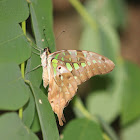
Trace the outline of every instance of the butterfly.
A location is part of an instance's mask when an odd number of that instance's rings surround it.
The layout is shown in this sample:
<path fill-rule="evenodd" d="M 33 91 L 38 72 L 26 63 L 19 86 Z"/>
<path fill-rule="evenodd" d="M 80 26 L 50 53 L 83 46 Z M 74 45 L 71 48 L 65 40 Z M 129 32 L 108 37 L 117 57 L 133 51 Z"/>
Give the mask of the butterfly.
<path fill-rule="evenodd" d="M 65 122 L 65 119 L 63 113 L 64 108 L 68 105 L 69 101 L 73 98 L 77 91 L 79 85 L 87 80 L 93 76 L 108 73 L 113 70 L 115 66 L 113 62 L 107 58 L 94 52 L 77 50 L 63 50 L 52 53 L 50 53 L 49 48 L 45 48 L 40 56 L 41 58 L 41 63 L 43 70 L 42 77 L 43 81 L 43 85 L 46 89 L 49 83 L 48 94 L 48 99 L 51 105 L 53 111 L 57 114 L 60 126 L 63 126 L 63 122 Z"/>

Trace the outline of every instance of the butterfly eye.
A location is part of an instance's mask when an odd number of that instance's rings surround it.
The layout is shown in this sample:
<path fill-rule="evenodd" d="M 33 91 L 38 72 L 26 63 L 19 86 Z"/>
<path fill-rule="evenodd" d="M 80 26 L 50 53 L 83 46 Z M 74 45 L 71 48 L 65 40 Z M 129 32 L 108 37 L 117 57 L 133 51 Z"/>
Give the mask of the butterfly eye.
<path fill-rule="evenodd" d="M 62 67 L 58 67 L 59 71 L 61 68 Z"/>
<path fill-rule="evenodd" d="M 43 52 L 44 50 L 44 53 L 47 49 L 48 48 L 44 48 Z"/>

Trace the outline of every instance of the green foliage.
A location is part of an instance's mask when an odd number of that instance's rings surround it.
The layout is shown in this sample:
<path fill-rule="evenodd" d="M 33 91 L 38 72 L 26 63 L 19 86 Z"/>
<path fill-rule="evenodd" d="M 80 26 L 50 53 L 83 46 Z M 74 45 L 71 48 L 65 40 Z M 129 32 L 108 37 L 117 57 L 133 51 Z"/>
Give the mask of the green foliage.
<path fill-rule="evenodd" d="M 2 139 L 8 140 L 12 139 L 19 140 L 38 140 L 37 136 L 26 127 L 24 125 L 18 116 L 17 113 L 6 113 L 0 117 L 0 135 L 1 139 L 4 138 Z"/>
<path fill-rule="evenodd" d="M 5 62 L 0 64 L 0 84 L 0 109 L 3 110 L 16 110 L 20 108 L 28 101 L 29 97 L 29 92 L 30 92 L 28 88 L 25 84 L 24 81 L 21 76 L 20 70 L 17 64 L 15 63 L 7 63 Z"/>
<path fill-rule="evenodd" d="M 128 62 L 126 62 L 125 65 L 126 73 L 127 73 L 125 81 L 123 94 L 122 101 L 122 124 L 125 125 L 139 118 L 140 114 L 140 91 L 139 93 L 140 89 L 140 85 L 139 87 L 140 80 L 140 76 L 139 71 L 140 73 L 140 68 L 135 64 Z"/>
<path fill-rule="evenodd" d="M 93 138 L 97 140 L 103 140 L 102 134 L 100 129 L 98 125 L 94 122 L 90 120 L 85 118 L 80 118 L 82 119 L 78 119 L 71 121 L 72 122 L 68 124 L 65 129 L 63 133 L 62 138 L 64 140 L 72 140 L 70 139 L 77 140 L 84 140 L 88 139 L 89 140 L 93 140 Z"/>
<path fill-rule="evenodd" d="M 44 48 L 48 46 L 49 46 L 50 49 L 53 53 L 55 50 L 55 46 L 54 48 L 55 43 L 54 42 L 54 38 L 52 30 L 53 25 L 52 22 L 53 17 L 52 16 L 52 4 L 50 0 L 46 1 L 44 0 L 43 2 L 38 0 L 37 2 L 33 0 L 31 0 L 30 8 L 31 14 L 32 23 L 34 30 L 35 37 L 36 43 L 38 47 Z M 44 14 L 47 13 L 49 14 Z"/>
<path fill-rule="evenodd" d="M 34 98 L 32 92 L 29 92 L 29 100 L 25 106 L 24 105 L 23 116 L 23 121 L 26 126 L 30 128 L 31 127 L 33 122 L 35 118 L 35 103 Z"/>
<path fill-rule="evenodd" d="M 19 23 L 27 19 L 29 15 L 29 12 L 27 2 L 23 0 L 17 1 L 19 0 L 15 0 L 11 1 L 10 0 L 6 1 L 0 1 L 0 32 L 1 30 L 0 39 L 0 62 L 6 61 L 7 62 L 11 62 L 13 61 L 19 64 L 23 62 L 29 58 L 31 54 L 31 49 L 27 41 L 26 37 L 25 37 L 21 28 L 18 23 Z M 18 6 L 15 5 L 18 4 Z M 22 43 L 22 47 L 21 45 Z"/>
<path fill-rule="evenodd" d="M 1 61 L 0 70 L 0 74 L 1 78 L 0 83 L 1 83 L 0 96 L 0 106 L 1 110 L 15 110 L 20 109 L 19 118 L 17 114 L 6 114 L 2 115 L 0 122 L 1 128 L 1 134 L 0 139 L 33 139 L 38 139 L 33 133 L 29 133 L 31 130 L 36 131 L 40 130 L 40 126 L 41 127 L 43 138 L 46 139 L 56 140 L 59 139 L 58 131 L 52 110 L 46 96 L 39 88 L 41 84 L 41 68 L 26 75 L 24 80 L 20 73 L 24 76 L 24 66 L 20 71 L 18 64 L 24 65 L 27 59 L 26 72 L 30 71 L 31 69 L 40 64 L 40 58 L 36 54 L 31 55 L 31 51 L 33 43 L 27 39 L 27 38 L 22 31 L 26 31 L 25 27 L 20 27 L 19 23 L 26 20 L 29 16 L 29 7 L 30 11 L 32 22 L 33 31 L 35 35 L 35 41 L 39 47 L 43 48 L 46 47 L 46 39 L 50 43 L 48 44 L 52 46 L 50 50 L 55 51 L 54 42 L 54 38 L 52 30 L 52 5 L 51 0 L 37 1 L 32 1 L 28 3 L 24 0 L 14 0 L 12 1 L 8 0 L 6 1 L 0 1 L 0 27 L 1 31 L 0 38 L 0 63 Z M 23 118 L 23 125 L 21 123 L 20 117 Z M 2 130 L 3 126 L 6 128 Z M 34 111 L 37 110 L 37 113 Z"/>
<path fill-rule="evenodd" d="M 92 78 L 88 83 L 92 86 L 90 91 L 85 99 L 85 106 L 79 97 L 75 98 L 72 108 L 73 108 L 76 118 L 68 123 L 59 136 L 58 130 L 54 114 L 49 103 L 46 95 L 47 91 L 42 88 L 42 69 L 41 67 L 29 73 L 27 73 L 41 63 L 40 61 L 40 57 L 33 52 L 40 53 L 32 47 L 44 48 L 48 46 L 53 53 L 55 50 L 55 45 L 53 31 L 52 0 L 1 0 L 0 3 L 0 78 L 0 109 L 3 111 L 16 111 L 7 113 L 3 112 L 0 118 L 0 139 L 5 139 L 9 140 L 14 139 L 26 139 L 35 140 L 39 138 L 34 133 L 41 131 L 44 140 L 57 140 L 61 138 L 65 140 L 73 139 L 86 140 L 84 139 L 107 140 L 117 140 L 119 139 L 113 130 L 110 125 L 117 117 L 121 117 L 121 129 L 120 131 L 122 139 L 126 140 L 133 139 L 140 139 L 139 131 L 140 125 L 139 121 L 140 115 L 140 99 L 139 88 L 140 78 L 139 74 L 140 68 L 135 64 L 124 61 L 120 54 L 120 41 L 116 29 L 125 27 L 125 10 L 123 2 L 120 0 L 104 0 L 102 4 L 100 0 L 90 1 L 83 6 L 78 0 L 69 0 L 69 1 L 81 16 L 84 20 L 83 31 L 81 36 L 79 49 L 93 51 L 98 53 L 104 55 L 114 61 L 116 66 L 113 72 L 105 76 L 100 76 Z M 27 19 L 30 21 L 27 26 L 32 27 L 33 35 L 29 33 L 29 36 L 26 35 L 26 28 L 22 25 Z M 16 113 L 19 109 L 19 115 Z M 23 74 L 25 70 L 27 74 Z"/>
<path fill-rule="evenodd" d="M 121 133 L 121 138 L 124 140 L 130 140 L 135 139 L 136 140 L 140 138 L 140 132 L 139 134 L 140 126 L 140 119 L 138 120 L 137 120 L 134 122 L 129 126 L 125 128 L 124 127 Z"/>

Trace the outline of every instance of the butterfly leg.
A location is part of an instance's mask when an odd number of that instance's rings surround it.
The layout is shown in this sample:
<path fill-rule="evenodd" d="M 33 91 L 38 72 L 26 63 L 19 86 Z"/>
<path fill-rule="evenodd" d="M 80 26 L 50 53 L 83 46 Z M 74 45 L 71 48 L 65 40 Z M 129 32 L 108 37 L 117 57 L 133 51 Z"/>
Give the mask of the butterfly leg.
<path fill-rule="evenodd" d="M 37 66 L 31 70 L 25 73 L 26 74 L 27 74 L 37 69 L 42 66 L 41 64 Z"/>
<path fill-rule="evenodd" d="M 40 52 L 41 52 L 41 50 L 44 50 L 41 48 L 40 47 L 37 47 L 37 45 L 30 38 L 27 37 L 27 39 L 31 43 L 31 47 L 32 47 Z M 33 46 L 34 44 L 36 47 Z M 36 47 L 37 47 L 37 48 Z"/>
<path fill-rule="evenodd" d="M 32 53 L 33 53 L 40 56 L 40 53 L 37 53 L 32 51 Z"/>

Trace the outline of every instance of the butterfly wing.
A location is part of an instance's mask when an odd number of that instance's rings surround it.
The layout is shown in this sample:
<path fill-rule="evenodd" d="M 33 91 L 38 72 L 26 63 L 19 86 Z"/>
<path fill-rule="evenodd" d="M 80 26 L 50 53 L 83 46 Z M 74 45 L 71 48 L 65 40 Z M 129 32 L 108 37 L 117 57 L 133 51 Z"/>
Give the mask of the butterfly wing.
<path fill-rule="evenodd" d="M 67 50 L 63 50 L 51 54 L 48 56 L 50 59 L 50 65 L 49 63 L 50 69 L 49 88 L 48 98 L 53 110 L 57 115 L 59 120 L 59 125 L 63 125 L 62 119 L 64 121 L 65 121 L 63 113 L 64 108 L 73 97 L 75 94 L 77 90 L 77 85 L 79 85 L 87 80 L 91 77 L 95 75 L 104 74 L 109 72 L 112 71 L 115 65 L 112 61 L 105 57 L 96 53 L 85 51 Z"/>
<path fill-rule="evenodd" d="M 77 90 L 77 84 L 75 79 L 71 72 L 65 67 L 64 63 L 59 63 L 61 62 L 57 61 L 58 62 L 56 67 L 52 66 L 57 63 L 52 62 L 51 64 L 50 73 L 51 73 L 49 83 L 49 88 L 48 99 L 51 105 L 53 110 L 57 115 L 59 120 L 59 123 L 62 127 L 63 123 L 63 120 L 65 123 L 65 119 L 63 114 L 63 110 L 68 103 L 73 97 L 75 94 Z"/>
<path fill-rule="evenodd" d="M 65 63 L 65 65 L 68 69 L 73 75 L 76 80 L 78 85 L 87 80 L 93 76 L 97 75 L 104 74 L 108 73 L 113 70 L 115 66 L 113 62 L 107 58 L 103 56 L 93 52 L 86 51 L 66 50 L 61 50 L 63 51 L 59 51 L 52 54 L 51 57 Z"/>

